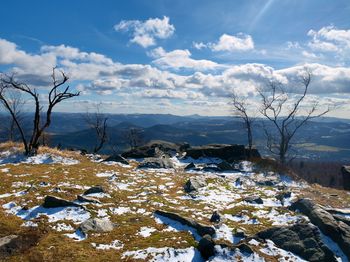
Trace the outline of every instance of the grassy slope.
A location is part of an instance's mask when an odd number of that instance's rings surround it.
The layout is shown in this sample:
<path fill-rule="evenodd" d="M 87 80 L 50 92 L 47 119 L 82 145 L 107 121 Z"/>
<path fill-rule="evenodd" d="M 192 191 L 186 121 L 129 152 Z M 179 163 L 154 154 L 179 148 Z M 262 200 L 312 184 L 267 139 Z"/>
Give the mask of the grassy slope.
<path fill-rule="evenodd" d="M 170 247 L 183 248 L 196 245 L 192 236 L 187 232 L 174 232 L 162 231 L 165 226 L 161 224 L 157 224 L 150 214 L 135 213 L 144 209 L 148 212 L 152 212 L 158 209 L 173 211 L 194 218 L 204 224 L 210 224 L 209 219 L 212 212 L 217 206 L 209 204 L 205 205 L 199 201 L 191 201 L 178 198 L 185 195 L 182 189 L 185 182 L 191 175 L 179 170 L 165 174 L 163 173 L 135 170 L 136 162 L 132 163 L 132 167 L 111 166 L 93 162 L 86 157 L 73 152 L 59 152 L 55 150 L 46 148 L 41 151 L 59 154 L 66 157 L 72 157 L 79 160 L 80 164 L 67 166 L 59 164 L 44 164 L 36 165 L 30 164 L 10 165 L 2 165 L 0 169 L 8 168 L 10 172 L 0 172 L 1 181 L 0 188 L 0 195 L 13 191 L 17 192 L 28 188 L 28 184 L 35 185 L 36 189 L 31 191 L 27 194 L 18 197 L 12 196 L 0 199 L 0 205 L 13 201 L 22 206 L 32 207 L 41 204 L 45 195 L 55 195 L 71 200 L 76 199 L 76 194 L 82 194 L 83 189 L 74 188 L 74 185 L 88 186 L 101 185 L 106 188 L 111 198 L 100 199 L 105 205 L 101 207 L 94 205 L 87 206 L 93 216 L 96 216 L 99 209 L 107 209 L 111 207 L 128 206 L 133 212 L 120 215 L 115 215 L 108 211 L 109 218 L 118 225 L 112 232 L 101 234 L 90 234 L 86 240 L 77 242 L 52 229 L 52 225 L 63 222 L 77 228 L 72 222 L 66 220 L 48 224 L 47 218 L 43 216 L 35 220 L 40 226 L 33 232 L 41 238 L 37 245 L 25 251 L 5 259 L 9 261 L 121 261 L 121 254 L 127 250 L 135 250 L 150 247 Z M 310 197 L 323 204 L 330 204 L 334 207 L 349 207 L 350 195 L 343 191 L 313 185 L 305 191 L 295 190 L 296 194 Z M 16 216 L 5 213 L 4 209 L 0 207 L 0 237 L 12 234 L 27 235 L 32 230 L 22 226 L 23 221 Z M 227 225 L 233 228 L 244 228 L 247 233 L 252 234 L 271 226 L 271 221 L 260 218 L 260 225 L 243 225 L 237 222 L 227 221 Z M 97 177 L 96 173 L 109 172 L 117 172 L 117 183 L 128 183 L 131 190 L 121 190 L 109 182 L 106 177 Z M 100 243 L 109 244 L 114 240 L 121 240 L 124 245 L 123 249 L 117 250 L 97 250 L 90 243 Z M 242 205 L 220 211 L 227 214 L 245 214 L 252 217 L 252 212 L 256 211 L 254 207 Z M 210 181 L 209 187 L 226 189 L 234 193 L 236 189 L 225 183 L 222 179 L 213 177 Z M 143 226 L 153 227 L 158 230 L 149 237 L 143 238 L 137 234 Z M 260 193 L 256 188 L 248 188 L 246 193 Z M 52 193 L 51 190 L 56 187 L 60 187 L 63 191 L 59 193 Z M 39 182 L 50 182 L 49 186 L 43 187 L 39 186 Z M 0 145 L 0 151 L 12 145 Z M 281 207 L 279 213 L 290 212 Z M 16 188 L 12 187 L 18 182 L 23 183 Z M 133 201 L 131 200 L 142 200 L 142 202 Z M 270 258 L 271 262 L 276 259 Z"/>

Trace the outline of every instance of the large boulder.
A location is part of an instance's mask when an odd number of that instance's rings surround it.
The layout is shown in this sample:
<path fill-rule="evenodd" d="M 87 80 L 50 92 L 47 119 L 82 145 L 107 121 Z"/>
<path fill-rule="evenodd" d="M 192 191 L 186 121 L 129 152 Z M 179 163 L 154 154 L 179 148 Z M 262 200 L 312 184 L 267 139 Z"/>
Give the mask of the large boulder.
<path fill-rule="evenodd" d="M 212 157 L 219 158 L 226 161 L 231 163 L 238 160 L 245 160 L 248 158 L 248 154 L 247 150 L 244 145 L 237 145 L 217 144 L 210 144 L 210 145 L 191 147 L 186 150 L 186 157 L 190 157 L 194 159 L 197 159 L 201 157 Z M 260 153 L 256 150 L 252 150 L 252 157 L 260 157 Z"/>
<path fill-rule="evenodd" d="M 333 241 L 337 243 L 347 257 L 350 259 L 350 226 L 343 222 L 336 219 L 332 215 L 319 205 L 315 204 L 309 199 L 300 199 L 291 205 L 291 210 L 298 210 L 309 218 L 311 222 L 315 225 L 326 235 L 330 237 Z"/>
<path fill-rule="evenodd" d="M 146 158 L 139 164 L 138 168 L 173 168 L 175 167 L 172 161 L 167 157 L 163 157 L 165 156 L 157 158 Z"/>
<path fill-rule="evenodd" d="M 244 201 L 248 203 L 255 204 L 263 204 L 263 201 L 261 197 L 260 196 L 252 195 L 253 196 L 248 196 L 243 198 Z"/>
<path fill-rule="evenodd" d="M 283 249 L 291 252 L 299 256 L 308 261 L 329 262 L 337 261 L 334 256 L 331 250 L 322 242 L 320 234 L 318 228 L 310 224 L 296 224 L 292 226 L 274 227 L 258 233 L 257 235 L 259 238 L 272 240 L 277 246 Z"/>
<path fill-rule="evenodd" d="M 155 157 L 159 157 L 165 154 L 166 155 L 170 156 L 182 151 L 189 147 L 189 145 L 184 143 L 185 144 L 177 144 L 169 142 L 163 141 L 154 141 L 145 145 L 132 149 L 121 154 L 122 157 L 127 158 L 142 158 Z"/>
<path fill-rule="evenodd" d="M 113 155 L 112 155 L 103 160 L 105 162 L 110 161 L 120 163 L 127 165 L 130 163 L 123 157 L 119 154 L 115 154 Z"/>
<path fill-rule="evenodd" d="M 180 224 L 186 225 L 195 229 L 200 236 L 208 235 L 212 236 L 215 234 L 215 230 L 213 227 L 201 225 L 201 224 L 197 222 L 192 219 L 183 217 L 175 213 L 167 212 L 159 210 L 156 210 L 154 214 L 159 215 L 164 217 L 169 218 L 176 221 L 182 223 Z"/>
<path fill-rule="evenodd" d="M 188 179 L 184 186 L 184 191 L 187 193 L 191 193 L 195 191 L 197 191 L 201 188 L 206 186 L 207 184 L 206 180 L 205 178 L 200 176 L 195 176 L 197 177 L 192 177 Z"/>
<path fill-rule="evenodd" d="M 82 206 L 71 201 L 66 200 L 58 197 L 48 195 L 48 196 L 45 197 L 44 202 L 42 205 L 44 208 L 49 208 L 66 207 L 71 206 L 78 207 L 82 207 Z"/>
<path fill-rule="evenodd" d="M 102 219 L 98 218 L 90 218 L 85 221 L 79 226 L 79 230 L 86 234 L 86 233 L 91 232 L 95 232 L 99 233 L 112 231 L 114 229 L 115 225 L 115 224 L 110 221 L 109 219 L 105 218 Z"/>
<path fill-rule="evenodd" d="M 350 190 L 350 166 L 343 166 L 341 170 L 342 171 L 343 181 L 343 188 L 346 190 Z"/>

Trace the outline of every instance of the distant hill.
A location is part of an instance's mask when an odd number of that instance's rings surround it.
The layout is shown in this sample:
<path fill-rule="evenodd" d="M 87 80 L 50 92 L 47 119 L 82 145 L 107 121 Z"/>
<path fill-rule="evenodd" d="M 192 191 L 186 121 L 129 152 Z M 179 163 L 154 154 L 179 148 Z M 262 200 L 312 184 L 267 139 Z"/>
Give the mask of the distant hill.
<path fill-rule="evenodd" d="M 120 115 L 108 114 L 108 135 L 112 144 L 113 144 L 121 151 L 127 149 L 128 145 L 126 134 L 130 128 L 134 128 L 138 129 L 144 142 L 155 140 L 163 140 L 173 142 L 187 142 L 193 145 L 199 145 L 213 143 L 221 143 L 246 144 L 246 133 L 242 122 L 237 118 L 225 116 L 220 117 L 208 117 L 195 115 L 189 116 L 178 116 L 167 114 L 140 114 Z M 298 155 L 303 158 L 337 160 L 343 161 L 350 160 L 350 120 L 333 118 L 321 118 L 309 123 L 302 128 L 295 139 Z M 82 114 L 54 113 L 52 124 L 48 130 L 51 135 L 51 144 L 54 146 L 60 145 L 64 148 L 75 148 L 91 150 L 96 140 L 96 135 L 94 131 L 89 128 L 84 119 Z M 261 126 L 262 122 L 267 127 L 269 123 L 261 119 L 257 119 L 254 131 L 254 140 L 259 150 L 265 154 L 269 154 L 265 150 L 265 138 Z M 105 147 L 102 152 L 107 153 L 111 152 L 110 147 Z M 1 136 L 3 142 L 7 139 L 3 132 Z M 30 126 L 31 123 L 27 121 Z"/>

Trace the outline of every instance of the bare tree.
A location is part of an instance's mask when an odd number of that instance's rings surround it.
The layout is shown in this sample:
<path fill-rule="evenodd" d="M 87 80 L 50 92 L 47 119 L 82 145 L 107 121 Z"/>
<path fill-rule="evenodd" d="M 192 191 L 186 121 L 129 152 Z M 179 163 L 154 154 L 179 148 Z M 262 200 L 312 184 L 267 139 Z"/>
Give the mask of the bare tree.
<path fill-rule="evenodd" d="M 23 118 L 22 111 L 24 104 L 25 106 L 25 101 L 22 96 L 21 92 L 17 90 L 9 90 L 7 91 L 8 103 L 12 110 L 18 121 L 21 122 L 22 118 Z M 7 119 L 6 118 L 6 123 L 5 130 L 6 128 L 6 133 L 8 133 L 8 138 L 11 142 L 15 140 L 16 132 L 16 124 L 14 120 L 11 115 L 8 116 L 9 120 Z"/>
<path fill-rule="evenodd" d="M 141 130 L 133 127 L 132 127 L 127 130 L 125 137 L 131 149 L 134 149 L 139 146 L 143 144 L 143 140 L 141 132 Z"/>
<path fill-rule="evenodd" d="M 253 145 L 252 125 L 254 121 L 254 117 L 250 116 L 248 113 L 248 108 L 249 104 L 246 98 L 242 97 L 240 97 L 234 92 L 233 91 L 232 101 L 233 107 L 236 114 L 237 115 L 242 119 L 247 132 L 247 137 L 249 153 L 249 157 L 251 157 L 251 152 Z"/>
<path fill-rule="evenodd" d="M 107 123 L 108 119 L 101 111 L 101 103 L 95 105 L 94 112 L 90 114 L 88 110 L 85 115 L 85 120 L 89 126 L 89 127 L 95 131 L 97 137 L 97 141 L 95 147 L 94 145 L 93 153 L 97 153 L 101 150 L 108 139 L 107 134 L 107 130 L 108 126 Z"/>
<path fill-rule="evenodd" d="M 61 70 L 61 77 L 57 80 L 56 68 L 53 68 L 52 76 L 52 86 L 47 96 L 48 102 L 47 110 L 44 114 L 44 120 L 42 124 L 41 120 L 41 116 L 43 108 L 40 101 L 40 96 L 36 89 L 18 81 L 14 77 L 14 75 L 2 75 L 0 79 L 0 100 L 6 109 L 10 114 L 18 129 L 24 146 L 26 155 L 35 155 L 39 147 L 39 140 L 44 131 L 50 126 L 52 112 L 55 106 L 61 102 L 72 97 L 79 96 L 80 92 L 74 93 L 69 92 L 69 86 L 67 86 L 62 90 L 59 89 L 70 79 Z M 33 128 L 29 139 L 28 141 L 25 135 L 24 130 L 11 106 L 10 100 L 7 93 L 12 90 L 16 90 L 34 100 L 34 111 Z"/>
<path fill-rule="evenodd" d="M 286 90 L 286 87 L 282 83 L 271 82 L 263 89 L 258 90 L 262 100 L 261 114 L 271 123 L 274 130 L 264 127 L 264 131 L 267 139 L 267 147 L 271 153 L 278 155 L 279 159 L 282 164 L 286 163 L 288 151 L 290 151 L 292 143 L 292 140 L 299 129 L 312 119 L 322 116 L 329 112 L 330 108 L 323 109 L 321 110 L 318 102 L 312 102 L 312 104 L 307 104 L 306 99 L 312 76 L 308 70 L 305 70 L 300 82 L 302 88 L 300 93 L 298 94 Z"/>

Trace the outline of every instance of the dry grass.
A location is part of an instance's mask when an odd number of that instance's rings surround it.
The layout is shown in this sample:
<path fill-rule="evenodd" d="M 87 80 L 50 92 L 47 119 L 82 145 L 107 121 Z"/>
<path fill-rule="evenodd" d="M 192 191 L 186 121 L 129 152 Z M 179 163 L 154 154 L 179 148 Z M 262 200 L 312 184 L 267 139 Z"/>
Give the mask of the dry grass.
<path fill-rule="evenodd" d="M 102 185 L 112 198 L 99 199 L 105 204 L 101 207 L 91 204 L 87 206 L 93 216 L 97 216 L 99 209 L 106 209 L 111 221 L 118 225 L 112 232 L 100 234 L 90 234 L 86 240 L 77 242 L 54 230 L 51 226 L 58 223 L 68 224 L 76 228 L 75 224 L 69 221 L 60 221 L 53 223 L 48 223 L 47 218 L 42 216 L 35 220 L 39 225 L 35 232 L 39 235 L 38 244 L 13 255 L 2 259 L 6 261 L 122 261 L 121 254 L 128 250 L 135 250 L 150 247 L 165 247 L 184 248 L 197 245 L 192 236 L 187 232 L 176 232 L 162 231 L 166 226 L 156 223 L 152 216 L 135 211 L 143 209 L 151 214 L 157 209 L 176 212 L 187 217 L 193 218 L 202 223 L 209 225 L 210 213 L 217 208 L 209 205 L 210 209 L 206 210 L 206 205 L 198 201 L 181 200 L 184 193 L 182 189 L 185 182 L 192 174 L 184 173 L 180 170 L 164 174 L 135 169 L 137 165 L 134 161 L 130 167 L 126 167 L 93 162 L 85 156 L 81 156 L 78 152 L 64 151 L 42 147 L 39 153 L 48 153 L 77 159 L 81 162 L 76 165 L 48 164 L 33 165 L 35 164 L 2 165 L 0 169 L 8 168 L 9 172 L 0 172 L 0 195 L 13 191 L 17 192 L 28 189 L 28 184 L 36 187 L 23 196 L 12 196 L 0 199 L 0 205 L 13 201 L 22 206 L 32 207 L 41 204 L 44 196 L 49 195 L 59 196 L 69 200 L 74 200 L 78 194 L 82 194 L 84 189 L 76 188 L 75 185 L 85 186 Z M 302 189 L 301 196 L 311 197 L 321 204 L 329 204 L 335 207 L 349 206 L 350 200 L 350 195 L 343 191 L 325 188 L 313 184 L 310 188 Z M 16 216 L 5 213 L 4 209 L 0 207 L 0 237 L 12 234 L 26 235 L 28 229 L 22 226 L 23 221 Z M 247 233 L 252 235 L 271 226 L 271 222 L 259 217 L 259 225 L 248 225 L 237 222 L 227 221 L 227 225 L 234 229 L 243 228 Z M 252 217 L 252 212 L 257 210 L 251 206 L 241 205 L 234 208 L 219 210 L 227 214 L 245 214 Z M 91 243 L 109 244 L 115 240 L 123 241 L 124 247 L 119 250 L 99 250 L 93 247 Z M 116 189 L 116 185 L 105 177 L 97 177 L 96 173 L 113 172 L 117 174 L 115 183 L 129 183 L 129 190 Z M 143 238 L 137 234 L 143 226 L 153 227 L 158 230 L 149 237 Z M 108 207 L 128 207 L 134 212 L 118 215 L 114 215 Z M 229 185 L 225 184 L 221 178 L 213 178 L 208 181 L 212 187 L 219 186 L 229 189 Z M 19 145 L 12 143 L 0 144 L 0 150 L 8 150 Z M 53 193 L 52 189 L 58 187 L 62 190 L 58 193 Z M 160 188 L 170 182 L 174 184 L 163 189 Z M 255 188 L 249 188 L 247 192 L 256 193 Z M 276 261 L 276 259 L 266 256 L 267 261 Z M 41 182 L 49 183 L 48 186 L 40 186 Z M 134 261 L 129 258 L 125 258 L 124 261 Z"/>

